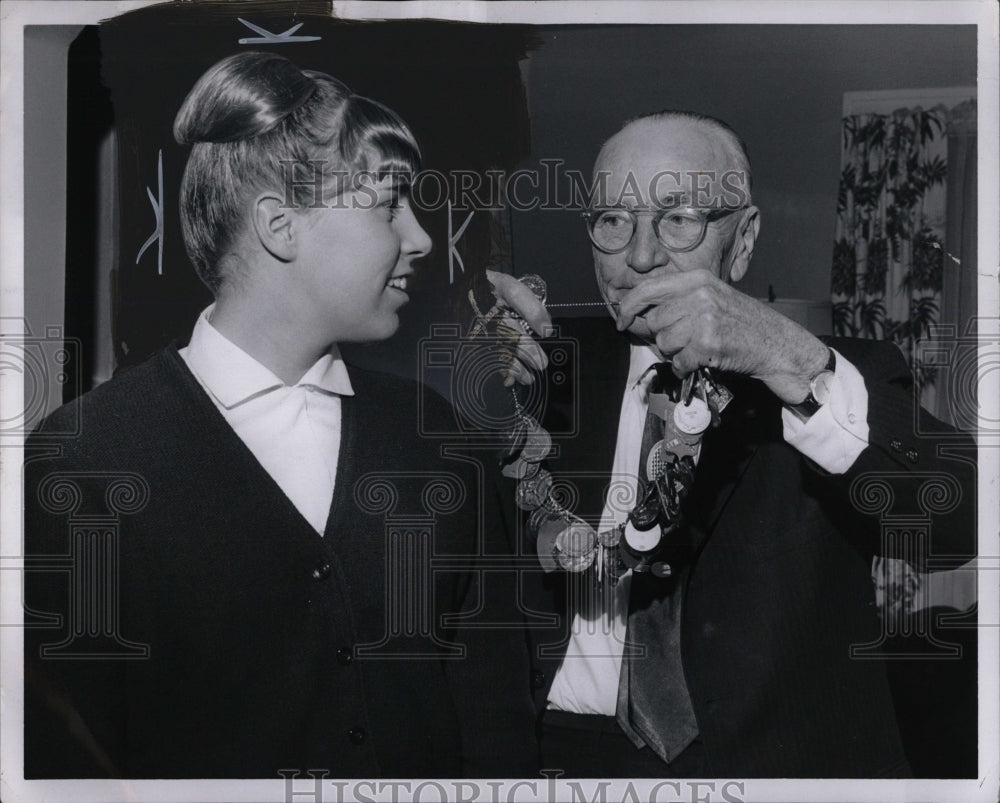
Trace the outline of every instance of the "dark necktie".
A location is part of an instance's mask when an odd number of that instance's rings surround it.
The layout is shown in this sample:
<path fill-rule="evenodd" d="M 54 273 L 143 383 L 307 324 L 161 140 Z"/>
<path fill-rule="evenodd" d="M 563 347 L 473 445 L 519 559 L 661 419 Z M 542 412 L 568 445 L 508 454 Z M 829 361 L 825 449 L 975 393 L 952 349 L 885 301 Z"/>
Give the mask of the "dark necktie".
<path fill-rule="evenodd" d="M 660 578 L 645 572 L 632 572 L 626 637 L 619 685 L 616 718 L 625 733 L 638 748 L 646 744 L 667 763 L 673 761 L 699 734 L 681 663 L 681 606 L 685 571 L 670 578 Z M 663 437 L 664 422 L 651 412 L 647 412 L 639 465 L 640 493 L 646 477 L 646 465 L 650 448 Z M 666 371 L 657 366 L 657 376 L 650 385 L 649 393 L 661 392 Z"/>

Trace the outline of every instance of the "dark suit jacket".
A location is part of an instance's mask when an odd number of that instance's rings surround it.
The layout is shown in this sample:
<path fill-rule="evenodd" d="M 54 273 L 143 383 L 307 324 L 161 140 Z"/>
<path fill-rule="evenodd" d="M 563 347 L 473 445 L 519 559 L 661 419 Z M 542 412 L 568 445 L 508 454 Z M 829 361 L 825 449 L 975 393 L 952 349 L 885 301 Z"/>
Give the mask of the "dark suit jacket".
<path fill-rule="evenodd" d="M 533 727 L 523 635 L 517 628 L 482 627 L 517 621 L 512 600 L 472 567 L 484 555 L 501 564 L 510 553 L 492 490 L 473 461 L 441 457 L 441 442 L 420 437 L 420 415 L 430 431 L 442 431 L 451 419 L 450 408 L 430 398 L 418 409 L 416 384 L 351 368 L 355 396 L 342 400 L 342 437 L 335 494 L 324 538 L 317 535 L 238 438 L 172 347 L 83 397 L 77 438 L 52 440 L 46 433 L 71 430 L 76 407 L 62 408 L 29 440 L 26 467 L 26 556 L 26 622 L 26 650 L 25 777 L 278 777 L 278 770 L 328 770 L 331 777 L 518 776 L 534 771 Z M 460 622 L 456 611 L 474 612 Z"/>
<path fill-rule="evenodd" d="M 878 643 L 881 635 L 870 573 L 872 555 L 883 548 L 883 531 L 929 529 L 931 556 L 956 555 L 956 564 L 972 556 L 975 545 L 974 447 L 925 415 L 917 428 L 907 366 L 893 344 L 837 339 L 831 342 L 864 376 L 869 396 L 870 444 L 845 476 L 829 476 L 782 440 L 779 401 L 759 382 L 733 377 L 726 381 L 736 398 L 724 414 L 721 427 L 707 432 L 688 509 L 695 551 L 683 595 L 682 660 L 711 775 L 739 777 L 880 777 L 908 773 L 878 646 L 852 655 L 852 647 Z M 562 321 L 561 334 L 579 355 L 579 374 L 574 381 L 550 386 L 548 429 L 571 434 L 556 438 L 557 452 L 549 468 L 579 489 L 577 511 L 597 523 L 615 447 L 620 406 L 628 364 L 628 343 L 607 321 Z M 580 576 L 538 571 L 526 574 L 524 603 L 529 615 L 536 705 L 540 712 L 565 649 L 570 619 L 566 605 L 569 585 Z M 943 473 L 954 509 L 922 518 L 921 482 Z M 873 471 L 884 480 L 851 497 L 851 482 Z M 912 516 L 897 526 L 883 525 L 876 508 L 892 494 L 884 514 Z M 958 458 L 939 457 L 938 447 L 950 447 Z"/>

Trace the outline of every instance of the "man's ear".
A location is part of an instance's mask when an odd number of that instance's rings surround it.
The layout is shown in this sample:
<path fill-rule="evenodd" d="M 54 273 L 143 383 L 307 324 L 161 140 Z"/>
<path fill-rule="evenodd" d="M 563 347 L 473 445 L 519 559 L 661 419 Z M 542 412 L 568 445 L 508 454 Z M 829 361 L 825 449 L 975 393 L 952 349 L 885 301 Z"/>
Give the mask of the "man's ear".
<path fill-rule="evenodd" d="M 742 212 L 730 253 L 729 282 L 739 282 L 746 273 L 749 267 L 760 227 L 760 216 L 759 209 L 753 205 Z"/>
<path fill-rule="evenodd" d="M 254 231 L 261 246 L 277 259 L 286 262 L 292 261 L 297 255 L 297 237 L 299 222 L 296 217 L 294 209 L 283 205 L 282 199 L 278 194 L 267 193 L 259 196 L 256 200 L 252 211 Z"/>

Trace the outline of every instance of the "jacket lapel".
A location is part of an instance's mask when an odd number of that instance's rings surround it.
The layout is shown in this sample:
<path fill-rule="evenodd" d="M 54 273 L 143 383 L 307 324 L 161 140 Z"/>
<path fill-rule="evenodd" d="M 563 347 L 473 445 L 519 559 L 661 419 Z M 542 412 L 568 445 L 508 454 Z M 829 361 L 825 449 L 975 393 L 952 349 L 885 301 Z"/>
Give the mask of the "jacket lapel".
<path fill-rule="evenodd" d="M 736 380 L 729 385 L 734 394 L 734 400 L 724 413 L 722 425 L 706 433 L 689 502 L 693 552 L 697 553 L 714 530 L 732 495 L 757 453 L 760 443 L 754 421 L 758 419 L 758 407 L 761 400 L 758 384 Z"/>

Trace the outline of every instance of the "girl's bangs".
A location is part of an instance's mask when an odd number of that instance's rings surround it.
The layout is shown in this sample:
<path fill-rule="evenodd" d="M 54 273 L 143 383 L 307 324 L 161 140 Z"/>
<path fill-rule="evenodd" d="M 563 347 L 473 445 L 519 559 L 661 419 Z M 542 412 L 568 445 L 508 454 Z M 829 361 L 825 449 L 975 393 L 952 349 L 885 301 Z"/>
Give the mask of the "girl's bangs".
<path fill-rule="evenodd" d="M 420 167 L 420 153 L 419 148 L 410 130 L 396 113 L 379 103 L 360 96 L 352 96 L 343 122 L 345 135 L 342 141 L 342 151 L 348 162 L 357 168 L 378 175 L 380 180 L 393 176 L 399 176 L 401 181 L 409 184 Z"/>
<path fill-rule="evenodd" d="M 389 178 L 398 177 L 398 182 L 407 185 L 412 184 L 416 173 L 420 168 L 420 154 L 413 142 L 393 134 L 383 135 L 370 142 L 371 165 L 368 169 L 375 173 L 380 181 Z"/>

